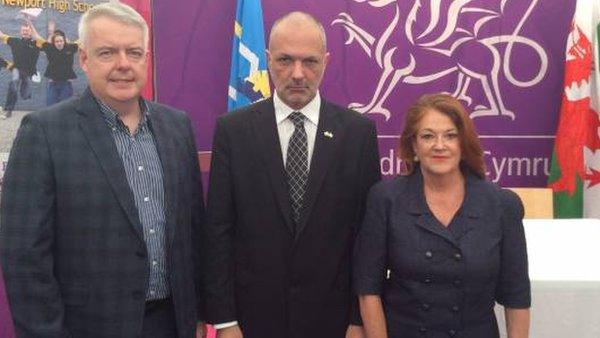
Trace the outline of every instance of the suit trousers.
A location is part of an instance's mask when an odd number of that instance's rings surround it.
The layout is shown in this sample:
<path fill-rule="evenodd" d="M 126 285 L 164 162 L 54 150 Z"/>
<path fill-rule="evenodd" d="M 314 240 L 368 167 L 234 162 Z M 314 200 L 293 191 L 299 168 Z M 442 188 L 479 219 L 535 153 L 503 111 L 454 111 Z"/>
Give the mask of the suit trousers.
<path fill-rule="evenodd" d="M 146 303 L 143 322 L 142 337 L 145 338 L 177 338 L 177 333 L 175 317 L 173 305 L 171 299 L 160 300 L 150 301 Z"/>

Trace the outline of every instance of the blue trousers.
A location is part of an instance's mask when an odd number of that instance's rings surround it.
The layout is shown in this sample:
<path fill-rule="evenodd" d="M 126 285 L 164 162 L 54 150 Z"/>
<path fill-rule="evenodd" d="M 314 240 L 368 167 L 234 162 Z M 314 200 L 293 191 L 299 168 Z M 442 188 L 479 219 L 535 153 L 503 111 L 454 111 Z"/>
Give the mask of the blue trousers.
<path fill-rule="evenodd" d="M 23 75 L 16 67 L 12 71 L 12 78 L 9 84 L 8 90 L 4 107 L 6 118 L 11 116 L 17 101 L 19 93 L 23 100 L 31 99 L 31 91 L 30 80 L 29 76 Z"/>
<path fill-rule="evenodd" d="M 49 81 L 47 89 L 47 107 L 67 99 L 73 95 L 73 89 L 71 81 L 67 80 L 62 81 Z"/>

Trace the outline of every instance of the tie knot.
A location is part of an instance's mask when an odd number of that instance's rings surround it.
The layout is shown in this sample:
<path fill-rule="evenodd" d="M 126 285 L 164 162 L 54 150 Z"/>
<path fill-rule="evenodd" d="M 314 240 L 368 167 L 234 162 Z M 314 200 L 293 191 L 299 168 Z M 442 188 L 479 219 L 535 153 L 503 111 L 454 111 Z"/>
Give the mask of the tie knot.
<path fill-rule="evenodd" d="M 303 127 L 303 124 L 305 117 L 302 113 L 298 111 L 293 111 L 288 117 L 292 122 L 296 128 L 301 127 Z"/>

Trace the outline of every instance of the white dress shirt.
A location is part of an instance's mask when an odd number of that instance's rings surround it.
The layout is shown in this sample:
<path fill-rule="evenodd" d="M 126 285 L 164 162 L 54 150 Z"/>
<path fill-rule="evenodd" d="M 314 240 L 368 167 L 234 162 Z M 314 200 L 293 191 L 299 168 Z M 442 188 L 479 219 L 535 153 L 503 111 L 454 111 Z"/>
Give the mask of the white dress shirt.
<path fill-rule="evenodd" d="M 292 112 L 297 111 L 301 112 L 305 116 L 304 127 L 307 135 L 308 157 L 308 168 L 310 169 L 311 160 L 314 148 L 315 141 L 319 117 L 321 101 L 319 93 L 304 107 L 298 110 L 295 110 L 285 104 L 278 96 L 276 92 L 274 93 L 273 100 L 279 139 L 283 158 L 284 168 L 286 163 L 289 141 L 295 129 L 293 122 L 288 117 Z"/>
<path fill-rule="evenodd" d="M 288 117 L 292 112 L 299 111 L 305 116 L 304 127 L 307 135 L 308 157 L 308 165 L 309 171 L 315 142 L 317 129 L 319 118 L 321 101 L 319 91 L 316 95 L 306 106 L 299 110 L 295 110 L 288 106 L 278 97 L 276 91 L 273 96 L 274 109 L 278 133 L 283 159 L 284 167 L 287 159 L 287 152 L 289 141 L 295 129 L 293 122 Z M 218 330 L 237 325 L 237 321 L 215 324 L 214 328 Z"/>

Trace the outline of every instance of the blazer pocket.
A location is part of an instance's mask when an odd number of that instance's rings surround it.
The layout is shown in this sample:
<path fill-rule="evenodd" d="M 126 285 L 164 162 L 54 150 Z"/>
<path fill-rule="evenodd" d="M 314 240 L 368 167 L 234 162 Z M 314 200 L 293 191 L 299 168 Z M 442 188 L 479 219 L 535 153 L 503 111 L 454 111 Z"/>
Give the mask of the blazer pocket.
<path fill-rule="evenodd" d="M 80 284 L 61 284 L 61 291 L 63 302 L 68 306 L 81 306 L 85 305 L 88 301 L 89 297 L 89 289 L 86 285 Z"/>

